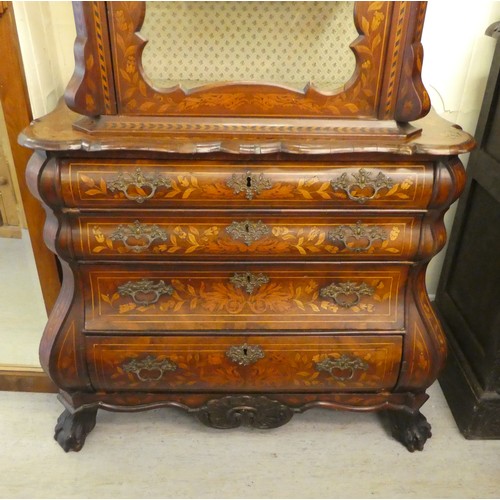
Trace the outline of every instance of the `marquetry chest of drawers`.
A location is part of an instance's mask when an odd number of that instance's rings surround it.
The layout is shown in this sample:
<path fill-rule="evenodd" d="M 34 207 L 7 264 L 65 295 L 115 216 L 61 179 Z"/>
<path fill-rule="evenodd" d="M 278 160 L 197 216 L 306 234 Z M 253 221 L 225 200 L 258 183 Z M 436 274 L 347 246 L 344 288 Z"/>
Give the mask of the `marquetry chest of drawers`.
<path fill-rule="evenodd" d="M 56 438 L 65 450 L 79 450 L 94 425 L 97 409 L 136 411 L 164 406 L 183 407 L 210 427 L 229 428 L 244 422 L 260 428 L 277 428 L 297 413 L 313 407 L 360 411 L 390 410 L 394 435 L 412 451 L 423 447 L 431 428 L 419 410 L 445 359 L 446 343 L 429 301 L 424 282 L 427 261 L 445 244 L 443 214 L 463 188 L 464 172 L 456 154 L 469 150 L 474 142 L 467 134 L 434 117 L 404 124 L 347 120 L 342 114 L 337 120 L 259 117 L 247 119 L 196 117 L 135 116 L 123 94 L 122 117 L 106 113 L 107 100 L 100 117 L 83 117 L 63 105 L 25 131 L 20 141 L 37 150 L 27 168 L 28 183 L 47 208 L 46 242 L 62 261 L 64 285 L 41 342 L 41 363 L 61 390 L 60 398 L 66 408 L 56 427 Z M 91 1 L 77 6 L 80 31 L 98 29 L 87 20 L 105 16 L 120 23 L 141 5 L 121 2 L 122 10 Z M 380 10 L 371 27 L 401 5 L 378 3 L 355 7 L 358 17 Z M 96 97 L 84 76 L 77 91 L 67 93 L 67 102 L 78 111 L 81 88 Z M 269 90 L 267 86 L 241 86 L 247 100 Z M 412 27 L 420 8 L 407 6 L 410 13 L 400 14 Z M 133 78 L 130 55 L 120 78 Z M 154 115 L 154 102 L 141 108 Z M 405 110 L 393 116 L 403 123 Z M 88 43 L 83 52 L 99 50 Z"/>

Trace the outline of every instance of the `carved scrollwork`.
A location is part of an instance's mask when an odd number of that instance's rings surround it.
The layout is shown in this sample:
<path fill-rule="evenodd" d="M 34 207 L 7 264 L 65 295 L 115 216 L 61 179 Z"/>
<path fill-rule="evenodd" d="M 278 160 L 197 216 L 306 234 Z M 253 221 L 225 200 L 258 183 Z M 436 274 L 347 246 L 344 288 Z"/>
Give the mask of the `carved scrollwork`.
<path fill-rule="evenodd" d="M 148 356 L 142 360 L 134 359 L 122 364 L 122 368 L 126 372 L 134 373 L 140 381 L 144 382 L 151 381 L 159 381 L 167 371 L 175 371 L 178 367 L 176 363 L 171 360 L 166 358 L 162 359 L 157 359 L 152 356 Z"/>
<path fill-rule="evenodd" d="M 249 246 L 256 241 L 272 232 L 269 227 L 261 221 L 256 222 L 245 220 L 246 221 L 238 222 L 234 221 L 226 228 L 226 232 L 234 239 L 243 240 L 246 245 Z"/>
<path fill-rule="evenodd" d="M 167 233 L 158 226 L 156 225 L 148 225 L 140 223 L 137 219 L 133 224 L 127 225 L 119 225 L 117 229 L 109 236 L 112 241 L 121 241 L 127 249 L 136 253 L 139 253 L 148 249 L 152 242 L 155 240 L 167 241 L 168 237 Z M 130 242 L 136 240 L 135 244 Z"/>
<path fill-rule="evenodd" d="M 375 292 L 374 288 L 363 282 L 359 284 L 347 281 L 342 283 L 333 283 L 328 286 L 321 289 L 320 294 L 321 297 L 333 299 L 338 306 L 348 308 L 355 306 L 359 303 L 363 295 L 372 296 Z"/>
<path fill-rule="evenodd" d="M 248 200 L 252 200 L 255 195 L 259 195 L 264 190 L 271 189 L 272 185 L 271 181 L 265 177 L 263 173 L 255 174 L 249 171 L 244 174 L 233 174 L 231 178 L 226 182 L 227 186 L 231 188 L 235 194 L 238 194 L 244 192 Z"/>
<path fill-rule="evenodd" d="M 332 241 L 339 241 L 343 243 L 345 247 L 354 252 L 358 253 L 368 251 L 376 240 L 381 240 L 383 241 L 387 239 L 387 232 L 382 228 L 378 226 L 373 226 L 363 225 L 361 221 L 357 221 L 355 225 L 342 225 L 329 232 L 328 238 Z M 367 240 L 363 246 L 349 246 L 348 244 L 351 239 L 359 241 Z"/>
<path fill-rule="evenodd" d="M 331 181 L 331 185 L 334 190 L 343 190 L 351 200 L 355 201 L 361 204 L 367 201 L 375 198 L 381 189 L 386 188 L 390 189 L 394 185 L 393 180 L 381 172 L 379 172 L 374 178 L 374 173 L 362 168 L 356 173 L 350 173 L 353 180 L 349 180 L 347 173 L 341 174 L 339 178 Z M 356 187 L 362 190 L 369 189 L 372 193 L 369 195 L 356 194 L 355 189 Z"/>
<path fill-rule="evenodd" d="M 264 396 L 241 395 L 243 396 L 228 396 L 218 399 L 210 400 L 203 406 L 196 411 L 197 418 L 204 424 L 210 427 L 222 429 L 236 428 L 243 424 L 262 429 L 269 429 L 278 427 L 283 425 L 290 421 L 293 416 L 294 412 L 291 408 L 277 401 L 269 399 Z"/>
<path fill-rule="evenodd" d="M 263 349 L 258 345 L 250 345 L 245 343 L 238 346 L 230 346 L 226 352 L 226 356 L 233 362 L 241 366 L 247 366 L 257 362 L 265 357 Z"/>
<path fill-rule="evenodd" d="M 368 364 L 358 357 L 350 357 L 344 354 L 337 358 L 328 357 L 319 362 L 316 363 L 316 370 L 328 372 L 335 380 L 343 381 L 350 380 L 354 377 L 356 371 L 359 370 L 365 371 L 369 368 Z"/>
<path fill-rule="evenodd" d="M 236 273 L 231 277 L 229 281 L 237 288 L 243 288 L 248 294 L 252 294 L 255 290 L 259 288 L 264 284 L 269 283 L 269 277 L 268 277 L 262 273 L 255 274 L 248 272 L 242 273 Z"/>
<path fill-rule="evenodd" d="M 174 288 L 172 286 L 168 285 L 162 280 L 156 283 L 149 280 L 144 279 L 139 281 L 130 281 L 125 284 L 118 287 L 118 293 L 121 295 L 130 295 L 135 304 L 147 306 L 156 303 L 162 295 L 170 295 L 174 292 Z"/>
<path fill-rule="evenodd" d="M 162 186 L 168 188 L 172 186 L 171 181 L 160 174 L 156 174 L 153 176 L 148 176 L 142 173 L 141 168 L 137 168 L 133 174 L 128 172 L 119 174 L 116 178 L 112 180 L 108 183 L 108 187 L 111 192 L 119 191 L 123 192 L 126 198 L 139 204 L 150 198 L 154 197 L 157 189 Z M 131 194 L 129 189 L 133 187 L 138 194 Z M 149 192 L 145 192 L 143 188 L 147 188 Z"/>

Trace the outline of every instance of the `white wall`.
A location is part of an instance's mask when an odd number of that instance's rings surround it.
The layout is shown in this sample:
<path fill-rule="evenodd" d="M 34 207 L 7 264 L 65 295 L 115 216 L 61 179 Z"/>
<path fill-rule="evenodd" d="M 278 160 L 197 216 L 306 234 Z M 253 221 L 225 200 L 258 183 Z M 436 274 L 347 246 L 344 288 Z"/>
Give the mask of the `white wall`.
<path fill-rule="evenodd" d="M 474 134 L 495 46 L 495 40 L 483 34 L 487 27 L 494 22 L 500 20 L 500 1 L 485 1 L 455 0 L 451 2 L 432 0 L 428 5 L 422 40 L 424 48 L 424 59 L 422 77 L 425 85 L 430 94 L 432 104 L 438 113 L 450 121 L 457 123 L 467 132 Z M 430 294 L 435 294 L 446 250 L 446 247 L 430 262 L 427 274 L 427 287 Z M 451 229 L 456 210 L 456 203 L 450 209 L 444 218 L 449 233 Z M 466 166 L 469 155 L 462 155 L 462 160 Z"/>
<path fill-rule="evenodd" d="M 76 34 L 73 18 L 72 3 L 67 1 L 55 2 L 33 2 L 17 1 L 13 4 L 30 99 L 34 118 L 42 116 L 53 109 L 64 91 L 66 85 L 70 78 L 74 68 L 73 51 L 73 45 Z"/>
<path fill-rule="evenodd" d="M 424 48 L 423 80 L 431 96 L 432 103 L 438 112 L 449 120 L 459 124 L 468 132 L 474 133 L 494 48 L 494 40 L 484 35 L 485 29 L 492 23 L 500 19 L 500 2 L 492 0 L 455 0 L 451 2 L 431 0 L 428 6 L 422 41 Z M 72 49 L 75 36 L 71 3 L 67 1 L 53 2 L 25 2 L 14 2 L 15 12 L 34 117 L 39 117 L 53 109 L 71 76 L 74 66 Z M 427 275 L 427 284 L 430 295 L 435 293 L 444 255 L 444 250 L 431 262 Z M 454 206 L 444 220 L 450 229 L 455 210 Z M 467 163 L 467 156 L 462 160 Z"/>

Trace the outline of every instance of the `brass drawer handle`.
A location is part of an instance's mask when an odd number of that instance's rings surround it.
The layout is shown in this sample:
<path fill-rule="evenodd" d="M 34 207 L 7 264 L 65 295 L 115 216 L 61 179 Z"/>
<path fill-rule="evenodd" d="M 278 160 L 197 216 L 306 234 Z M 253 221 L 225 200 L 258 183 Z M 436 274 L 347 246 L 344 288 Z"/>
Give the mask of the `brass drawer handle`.
<path fill-rule="evenodd" d="M 167 233 L 156 225 L 151 225 L 141 224 L 137 219 L 133 224 L 127 225 L 119 225 L 117 229 L 109 236 L 112 241 L 121 241 L 127 249 L 136 253 L 139 253 L 148 249 L 153 241 L 156 240 L 166 241 L 168 237 Z M 135 240 L 137 243 L 130 243 Z"/>
<path fill-rule="evenodd" d="M 246 198 L 251 201 L 255 195 L 259 195 L 264 190 L 269 190 L 272 186 L 271 181 L 265 177 L 263 173 L 255 174 L 248 171 L 244 174 L 232 174 L 232 177 L 226 182 L 227 186 L 231 188 L 235 194 L 240 194 L 241 192 L 245 192 Z"/>
<path fill-rule="evenodd" d="M 236 273 L 231 277 L 229 281 L 237 288 L 244 288 L 248 294 L 252 294 L 255 290 L 259 288 L 264 284 L 269 283 L 269 277 L 268 277 L 262 273 L 255 274 L 248 272 L 242 273 Z"/>
<path fill-rule="evenodd" d="M 331 185 L 334 190 L 343 190 L 351 200 L 355 201 L 361 204 L 366 202 L 366 201 L 374 199 L 380 190 L 384 188 L 392 188 L 393 184 L 393 180 L 381 172 L 374 178 L 374 173 L 361 168 L 358 173 L 351 173 L 351 176 L 354 180 L 349 181 L 347 173 L 341 174 L 339 178 L 331 181 Z M 370 196 L 356 195 L 352 193 L 355 187 L 362 189 L 370 188 L 373 192 Z"/>
<path fill-rule="evenodd" d="M 370 296 L 374 294 L 375 290 L 364 282 L 359 284 L 347 281 L 343 283 L 333 283 L 328 286 L 321 289 L 320 294 L 321 297 L 333 299 L 336 304 L 344 308 L 351 308 L 359 303 L 363 295 Z"/>
<path fill-rule="evenodd" d="M 140 204 L 146 200 L 154 197 L 157 189 L 162 186 L 167 188 L 171 188 L 171 181 L 160 174 L 156 174 L 153 176 L 148 176 L 142 173 L 141 168 L 137 168 L 133 174 L 127 172 L 125 173 L 121 173 L 114 179 L 109 182 L 108 187 L 111 192 L 120 191 L 124 193 L 125 197 L 129 200 L 134 201 Z M 144 188 L 148 189 L 149 193 L 133 195 L 128 192 L 131 187 L 133 187 L 144 192 Z"/>
<path fill-rule="evenodd" d="M 152 281 L 144 279 L 139 281 L 134 282 L 130 281 L 125 284 L 118 287 L 118 293 L 123 296 L 130 295 L 135 304 L 147 306 L 156 303 L 162 295 L 171 295 L 174 291 L 173 287 L 165 284 L 163 280 L 159 280 L 156 284 Z"/>
<path fill-rule="evenodd" d="M 144 382 L 160 380 L 166 371 L 175 371 L 178 367 L 176 363 L 169 359 L 165 358 L 160 360 L 150 355 L 141 360 L 133 359 L 121 365 L 124 371 L 130 373 L 134 373 L 140 381 Z"/>
<path fill-rule="evenodd" d="M 226 232 L 235 240 L 239 239 L 243 240 L 246 245 L 249 246 L 254 242 L 267 235 L 271 232 L 269 227 L 261 221 L 256 222 L 245 220 L 246 221 L 238 222 L 234 221 L 226 228 Z"/>
<path fill-rule="evenodd" d="M 264 358 L 265 356 L 263 349 L 258 345 L 250 345 L 246 343 L 238 346 L 230 346 L 226 352 L 226 356 L 233 362 L 241 366 L 247 366 L 252 364 Z"/>
<path fill-rule="evenodd" d="M 343 381 L 350 380 L 354 377 L 356 370 L 367 371 L 370 366 L 359 357 L 350 357 L 344 354 L 337 358 L 328 357 L 319 362 L 316 362 L 316 371 L 326 371 L 336 380 Z M 345 374 L 341 373 L 345 371 Z"/>
<path fill-rule="evenodd" d="M 387 239 L 387 234 L 385 230 L 378 226 L 373 226 L 363 225 L 360 220 L 353 225 L 342 225 L 329 232 L 328 239 L 334 242 L 338 241 L 342 242 L 347 249 L 357 253 L 368 251 L 376 240 L 381 240 L 383 241 Z M 367 243 L 363 246 L 352 247 L 348 246 L 348 241 L 352 239 L 359 241 L 367 240 Z"/>

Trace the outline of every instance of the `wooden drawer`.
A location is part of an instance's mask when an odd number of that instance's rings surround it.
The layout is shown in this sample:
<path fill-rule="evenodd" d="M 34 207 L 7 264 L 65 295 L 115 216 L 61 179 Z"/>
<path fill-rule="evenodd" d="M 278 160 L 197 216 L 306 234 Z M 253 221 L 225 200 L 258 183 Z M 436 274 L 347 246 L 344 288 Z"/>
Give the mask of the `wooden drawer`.
<path fill-rule="evenodd" d="M 184 391 L 283 391 L 372 391 L 392 388 L 397 380 L 402 353 L 402 337 L 394 335 L 382 336 L 313 336 L 303 337 L 292 335 L 267 337 L 251 336 L 193 337 L 111 337 L 87 336 L 87 356 L 90 375 L 94 388 L 98 390 L 149 391 L 161 390 Z"/>
<path fill-rule="evenodd" d="M 254 329 L 259 330 L 346 330 L 353 329 L 402 330 L 404 326 L 404 287 L 407 275 L 407 266 L 347 265 L 259 265 L 253 264 L 248 266 L 200 264 L 194 269 L 176 263 L 154 268 L 150 267 L 115 270 L 99 266 L 84 266 L 85 300 L 85 327 L 87 331 L 218 331 Z"/>
<path fill-rule="evenodd" d="M 64 203 L 70 207 L 129 207 L 134 208 L 167 207 L 290 207 L 423 208 L 427 207 L 432 192 L 433 174 L 432 166 L 427 164 L 403 163 L 392 165 L 381 163 L 334 164 L 310 163 L 260 163 L 184 162 L 157 162 L 117 160 L 75 161 L 62 163 L 61 180 Z"/>
<path fill-rule="evenodd" d="M 76 256 L 87 259 L 104 259 L 137 260 L 141 258 L 164 260 L 173 258 L 226 260 L 230 256 L 244 261 L 259 258 L 289 259 L 294 258 L 327 258 L 331 260 L 357 260 L 372 257 L 382 260 L 409 259 L 416 254 L 419 242 L 421 217 L 394 217 L 368 215 L 316 217 L 289 214 L 285 217 L 248 215 L 239 213 L 222 217 L 209 217 L 180 216 L 156 217 L 141 212 L 126 217 L 80 216 L 73 225 L 73 238 Z"/>

